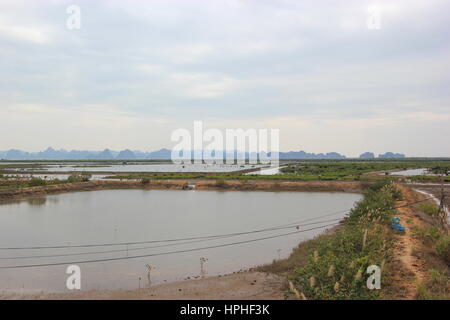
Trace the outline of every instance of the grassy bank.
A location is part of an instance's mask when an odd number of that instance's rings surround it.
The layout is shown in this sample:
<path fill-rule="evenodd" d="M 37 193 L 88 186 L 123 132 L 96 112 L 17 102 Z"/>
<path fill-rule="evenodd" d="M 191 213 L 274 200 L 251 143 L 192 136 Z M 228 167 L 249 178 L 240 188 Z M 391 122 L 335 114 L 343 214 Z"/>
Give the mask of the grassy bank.
<path fill-rule="evenodd" d="M 372 185 L 365 194 L 363 199 L 354 207 L 346 218 L 344 224 L 333 234 L 323 235 L 299 245 L 288 260 L 276 261 L 270 265 L 261 267 L 261 270 L 285 274 L 298 290 L 308 299 L 373 299 L 382 297 L 382 290 L 369 290 L 366 285 L 368 274 L 366 274 L 367 266 L 376 265 L 382 267 L 382 287 L 388 277 L 387 266 L 391 253 L 392 242 L 391 238 L 392 231 L 387 227 L 393 215 L 395 202 L 400 199 L 401 195 L 392 182 L 383 182 Z"/>
<path fill-rule="evenodd" d="M 271 272 L 287 276 L 293 286 L 287 295 L 292 296 L 296 290 L 298 296 L 309 299 L 450 299 L 450 238 L 447 227 L 439 225 L 437 217 L 438 207 L 431 201 L 421 202 L 411 207 L 396 208 L 396 201 L 401 200 L 405 203 L 411 203 L 422 199 L 403 186 L 396 187 L 392 182 L 387 181 L 372 185 L 365 194 L 363 199 L 355 206 L 337 229 L 300 244 L 288 259 L 276 261 L 269 265 L 259 267 L 260 271 Z M 369 265 L 378 265 L 381 269 L 381 290 L 370 290 L 366 287 L 369 275 L 366 271 Z M 390 226 L 393 215 L 402 217 L 402 224 L 406 225 L 406 231 L 394 231 Z"/>

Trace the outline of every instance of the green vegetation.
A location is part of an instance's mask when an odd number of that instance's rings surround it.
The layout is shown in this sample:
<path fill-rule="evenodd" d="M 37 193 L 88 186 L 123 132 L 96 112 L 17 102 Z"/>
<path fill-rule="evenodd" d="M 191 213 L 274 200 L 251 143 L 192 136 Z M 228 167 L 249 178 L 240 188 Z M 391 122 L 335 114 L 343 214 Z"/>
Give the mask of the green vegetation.
<path fill-rule="evenodd" d="M 426 247 L 422 253 L 428 266 L 431 267 L 428 271 L 430 277 L 418 286 L 418 298 L 421 299 L 430 300 L 441 299 L 450 300 L 450 273 L 449 269 L 450 265 L 450 236 L 440 228 L 434 226 L 421 228 L 419 227 L 413 227 L 413 232 L 414 236 L 423 242 Z"/>
<path fill-rule="evenodd" d="M 3 177 L 0 175 L 0 181 L 3 181 L 0 185 L 0 190 L 4 190 L 9 189 L 7 190 L 22 188 L 43 186 L 60 184 L 69 183 L 82 182 L 86 182 L 90 180 L 91 176 L 90 174 L 85 172 L 80 172 L 82 173 L 77 173 L 70 176 L 66 179 L 56 179 L 46 180 L 38 177 L 22 178 L 21 177 L 17 178 Z"/>
<path fill-rule="evenodd" d="M 443 260 L 450 265 L 450 235 L 449 235 L 441 229 L 432 225 L 431 227 L 420 228 L 418 227 L 413 228 L 414 235 L 435 250 L 436 254 Z"/>
<path fill-rule="evenodd" d="M 440 238 L 439 238 L 435 245 L 436 251 L 440 257 L 450 265 L 450 236 L 448 235 L 444 235 Z"/>
<path fill-rule="evenodd" d="M 86 182 L 90 180 L 91 178 L 91 174 L 87 172 L 83 172 L 79 173 L 75 173 L 71 175 L 67 178 L 67 182 L 71 183 L 76 182 Z"/>
<path fill-rule="evenodd" d="M 366 285 L 367 277 L 366 270 L 369 265 L 378 265 L 383 269 L 382 276 L 382 283 L 386 281 L 387 273 L 383 268 L 386 262 L 390 259 L 392 245 L 389 235 L 392 231 L 387 226 L 393 214 L 395 201 L 400 199 L 400 193 L 391 182 L 376 183 L 368 189 L 364 197 L 350 212 L 341 228 L 331 235 L 324 235 L 300 245 L 288 260 L 280 261 L 275 261 L 272 265 L 261 267 L 261 271 L 276 270 L 287 274 L 291 282 L 309 299 L 372 299 L 380 297 L 380 290 L 369 290 Z"/>
<path fill-rule="evenodd" d="M 439 228 L 435 226 L 431 226 L 422 228 L 415 226 L 412 230 L 415 237 L 423 241 L 425 244 L 430 245 L 435 245 L 438 240 L 442 238 L 442 232 Z"/>
<path fill-rule="evenodd" d="M 448 172 L 450 169 L 450 161 L 446 160 L 415 160 L 411 159 L 399 160 L 388 160 L 382 161 L 378 160 L 339 160 L 303 161 L 289 164 L 288 166 L 281 169 L 282 174 L 295 174 L 301 176 L 314 176 L 320 180 L 325 180 L 352 179 L 356 180 L 365 179 L 364 175 L 369 173 L 378 172 L 380 176 L 385 175 L 392 171 L 398 171 L 410 169 L 429 168 L 433 174 Z M 421 175 L 423 176 L 407 177 L 409 179 L 417 181 L 440 181 L 441 177 L 437 176 L 433 176 Z M 450 177 L 443 177 L 443 181 L 450 181 Z"/>
<path fill-rule="evenodd" d="M 450 182 L 450 159 L 435 159 L 407 158 L 405 159 L 350 159 L 328 160 L 294 160 L 282 161 L 283 166 L 280 170 L 281 174 L 273 175 L 265 175 L 234 173 L 169 173 L 137 174 L 125 173 L 115 175 L 107 178 L 122 179 L 175 179 L 208 179 L 215 180 L 219 179 L 230 180 L 279 180 L 308 181 L 315 180 L 330 181 L 334 180 L 355 181 L 382 181 L 393 171 L 423 168 L 428 168 L 430 172 L 439 175 L 428 175 L 401 177 L 388 176 L 393 179 L 406 179 L 415 182 L 437 182 L 441 181 Z M 75 167 L 101 167 L 122 164 L 122 161 L 88 160 L 51 160 L 47 161 L 23 161 L 19 163 L 0 163 L 0 171 L 15 169 L 42 169 L 47 164 L 73 165 Z M 168 162 L 158 160 L 134 160 L 126 163 L 145 163 Z"/>
<path fill-rule="evenodd" d="M 431 278 L 424 283 L 418 286 L 418 299 L 425 300 L 450 300 L 450 277 L 446 274 L 438 270 L 434 269 L 430 269 L 428 272 Z"/>
<path fill-rule="evenodd" d="M 450 177 L 446 176 L 445 177 L 433 176 L 426 176 L 420 175 L 422 176 L 411 176 L 407 178 L 413 182 L 450 182 Z"/>
<path fill-rule="evenodd" d="M 219 179 L 216 179 L 216 186 L 219 187 L 224 187 L 226 184 L 225 179 L 221 178 L 217 178 Z"/>
<path fill-rule="evenodd" d="M 144 178 L 155 179 L 208 179 L 215 180 L 219 179 L 230 180 L 277 180 L 306 181 L 316 180 L 329 181 L 337 180 L 350 181 L 382 181 L 386 179 L 388 173 L 394 170 L 403 170 L 419 168 L 446 168 L 450 169 L 450 160 L 428 160 L 424 159 L 384 160 L 360 160 L 312 160 L 288 161 L 284 163 L 285 166 L 280 169 L 281 174 L 273 175 L 243 174 L 241 173 L 173 173 L 133 174 L 127 173 L 110 176 L 107 178 L 118 179 L 140 179 Z M 388 175 L 392 179 L 407 179 L 418 182 L 427 181 L 446 181 L 450 182 L 450 176 L 423 176 L 398 177 Z"/>
<path fill-rule="evenodd" d="M 46 166 L 39 164 L 32 164 L 34 163 L 27 164 L 19 163 L 15 164 L 13 163 L 3 164 L 2 165 L 0 161 L 0 171 L 5 170 L 17 169 L 30 170 L 44 169 L 48 166 Z"/>
<path fill-rule="evenodd" d="M 47 183 L 44 179 L 38 178 L 31 178 L 28 183 L 28 186 L 32 187 L 39 186 L 43 186 L 47 184 Z"/>
<path fill-rule="evenodd" d="M 428 201 L 426 202 L 422 202 L 416 205 L 416 208 L 425 213 L 431 216 L 436 216 L 439 214 L 440 210 L 438 206 L 433 202 L 432 201 Z"/>

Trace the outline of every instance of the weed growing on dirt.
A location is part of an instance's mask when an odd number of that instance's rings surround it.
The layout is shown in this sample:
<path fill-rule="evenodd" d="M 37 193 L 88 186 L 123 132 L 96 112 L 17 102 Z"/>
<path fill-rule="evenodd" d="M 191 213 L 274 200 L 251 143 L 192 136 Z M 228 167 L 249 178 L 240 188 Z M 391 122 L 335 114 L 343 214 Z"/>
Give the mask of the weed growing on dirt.
<path fill-rule="evenodd" d="M 438 206 L 433 202 L 429 201 L 425 202 L 423 202 L 416 205 L 416 208 L 421 211 L 431 216 L 436 216 L 438 215 L 440 211 Z"/>

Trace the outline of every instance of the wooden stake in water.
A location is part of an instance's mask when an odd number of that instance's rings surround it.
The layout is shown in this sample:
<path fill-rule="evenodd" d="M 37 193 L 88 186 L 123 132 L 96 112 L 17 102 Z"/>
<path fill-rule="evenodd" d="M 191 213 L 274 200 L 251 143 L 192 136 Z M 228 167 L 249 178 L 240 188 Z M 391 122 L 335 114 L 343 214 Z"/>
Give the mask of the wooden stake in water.
<path fill-rule="evenodd" d="M 208 260 L 207 258 L 201 257 L 200 259 L 200 263 L 201 271 L 200 269 L 201 278 L 204 278 L 206 273 L 206 271 L 204 267 L 204 265 Z"/>
<path fill-rule="evenodd" d="M 156 269 L 155 267 L 148 264 L 145 265 L 147 269 L 147 279 L 148 281 L 147 286 L 150 287 L 151 285 L 151 271 Z"/>

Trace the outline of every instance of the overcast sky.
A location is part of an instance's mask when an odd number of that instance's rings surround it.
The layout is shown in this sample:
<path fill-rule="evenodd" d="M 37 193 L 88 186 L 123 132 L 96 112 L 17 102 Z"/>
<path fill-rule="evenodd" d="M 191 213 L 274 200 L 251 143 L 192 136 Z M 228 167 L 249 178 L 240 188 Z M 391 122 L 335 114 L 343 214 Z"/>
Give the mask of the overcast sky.
<path fill-rule="evenodd" d="M 38 1 L 0 0 L 0 150 L 15 148 L 34 152 L 50 146 L 56 148 L 94 150 L 106 148 L 152 150 L 175 145 L 170 140 L 171 131 L 178 128 L 193 129 L 193 120 L 203 120 L 205 128 L 279 128 L 281 151 L 304 150 L 310 152 L 339 152 L 353 157 L 365 151 L 380 153 L 388 151 L 401 152 L 411 156 L 450 156 L 450 1 L 422 0 L 356 1 L 248 0 L 75 1 L 42 0 Z M 67 29 L 67 8 L 77 4 L 81 10 L 81 29 Z M 369 29 L 367 8 L 375 4 L 381 13 L 381 29 Z"/>

